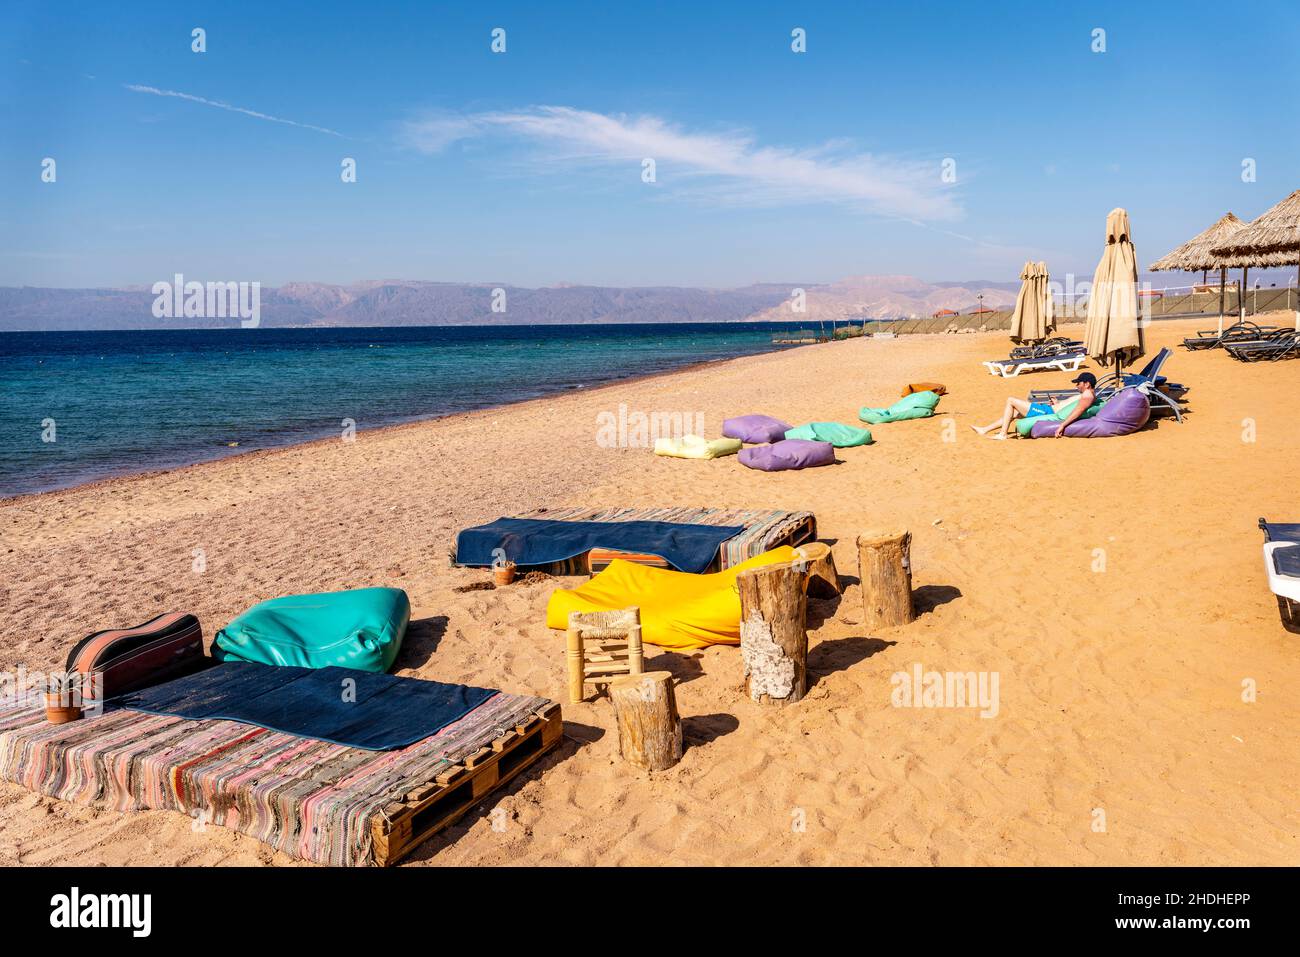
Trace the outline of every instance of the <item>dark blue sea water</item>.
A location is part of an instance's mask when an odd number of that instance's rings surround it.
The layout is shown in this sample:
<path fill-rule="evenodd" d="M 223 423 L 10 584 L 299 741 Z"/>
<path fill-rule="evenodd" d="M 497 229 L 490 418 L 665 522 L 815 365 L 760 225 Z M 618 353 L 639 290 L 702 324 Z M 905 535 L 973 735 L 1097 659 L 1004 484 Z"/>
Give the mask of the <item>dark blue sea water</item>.
<path fill-rule="evenodd" d="M 774 328 L 768 324 L 659 324 L 345 329 L 248 329 L 96 332 L 0 333 L 0 496 L 62 488 L 97 478 L 186 464 L 239 452 L 340 434 L 343 418 L 353 419 L 358 430 L 507 403 L 706 361 L 770 350 Z"/>

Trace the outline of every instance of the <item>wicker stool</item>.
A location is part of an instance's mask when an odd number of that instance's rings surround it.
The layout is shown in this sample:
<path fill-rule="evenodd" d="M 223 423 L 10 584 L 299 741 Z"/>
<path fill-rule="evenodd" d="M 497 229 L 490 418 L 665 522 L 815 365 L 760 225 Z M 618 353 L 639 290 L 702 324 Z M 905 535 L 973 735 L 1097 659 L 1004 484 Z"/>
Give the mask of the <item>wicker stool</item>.
<path fill-rule="evenodd" d="M 639 608 L 601 612 L 571 612 L 567 632 L 567 654 L 570 701 L 576 703 L 585 700 L 585 683 L 604 685 L 617 676 L 643 673 L 644 666 Z"/>

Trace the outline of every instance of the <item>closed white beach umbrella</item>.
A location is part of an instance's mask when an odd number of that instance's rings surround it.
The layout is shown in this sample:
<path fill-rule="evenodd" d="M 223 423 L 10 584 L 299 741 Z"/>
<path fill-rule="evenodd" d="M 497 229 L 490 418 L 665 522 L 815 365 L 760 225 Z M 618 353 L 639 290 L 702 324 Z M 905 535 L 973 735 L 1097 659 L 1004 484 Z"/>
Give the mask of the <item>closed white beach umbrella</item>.
<path fill-rule="evenodd" d="M 1016 344 L 1041 342 L 1055 329 L 1054 306 L 1050 291 L 1048 273 L 1045 262 L 1026 262 L 1021 274 L 1022 283 L 1011 318 L 1010 337 Z"/>
<path fill-rule="evenodd" d="M 1144 340 L 1138 310 L 1136 257 L 1128 214 L 1123 208 L 1115 208 L 1107 217 L 1106 246 L 1095 273 L 1088 302 L 1085 341 L 1086 353 L 1105 367 L 1113 358 L 1117 367 L 1129 364 L 1144 354 Z"/>

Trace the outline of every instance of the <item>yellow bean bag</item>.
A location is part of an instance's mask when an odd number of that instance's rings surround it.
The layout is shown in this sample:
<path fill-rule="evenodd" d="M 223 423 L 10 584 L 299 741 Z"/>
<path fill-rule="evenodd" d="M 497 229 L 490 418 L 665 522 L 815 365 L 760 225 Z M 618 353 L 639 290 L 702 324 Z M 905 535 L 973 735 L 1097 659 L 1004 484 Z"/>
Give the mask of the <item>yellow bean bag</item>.
<path fill-rule="evenodd" d="M 656 455 L 690 459 L 711 459 L 738 453 L 743 445 L 739 439 L 721 438 L 710 441 L 700 436 L 687 434 L 679 439 L 671 438 L 657 438 L 653 449 Z"/>
<path fill-rule="evenodd" d="M 639 606 L 643 641 L 670 649 L 691 649 L 713 644 L 739 645 L 740 601 L 735 582 L 739 572 L 767 565 L 795 561 L 795 548 L 783 545 L 721 572 L 696 575 L 669 569 L 645 566 L 617 559 L 585 583 L 573 589 L 558 589 L 550 596 L 547 612 L 547 627 L 565 630 L 570 612 L 604 611 Z"/>

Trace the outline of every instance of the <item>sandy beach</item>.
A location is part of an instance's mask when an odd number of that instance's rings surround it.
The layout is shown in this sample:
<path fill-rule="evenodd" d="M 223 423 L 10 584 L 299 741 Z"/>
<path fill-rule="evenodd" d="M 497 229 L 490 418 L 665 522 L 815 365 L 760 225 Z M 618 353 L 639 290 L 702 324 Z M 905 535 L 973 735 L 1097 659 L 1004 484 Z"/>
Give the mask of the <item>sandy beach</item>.
<path fill-rule="evenodd" d="M 835 341 L 536 401 L 193 466 L 0 502 L 0 668 L 58 666 L 74 641 L 97 629 L 138 623 L 168 609 L 197 613 L 209 637 L 251 603 L 278 595 L 376 585 L 405 588 L 415 613 L 396 673 L 547 696 L 564 703 L 566 739 L 560 751 L 416 852 L 410 865 L 573 864 L 1295 865 L 1300 862 L 1300 755 L 1295 746 L 1300 658 L 1263 578 L 1257 517 L 1298 522 L 1297 362 L 1238 364 L 1221 351 L 1175 354 L 1165 372 L 1191 387 L 1185 424 L 1166 419 L 1124 439 L 992 442 L 967 428 L 994 418 L 1007 395 L 1069 383 L 1063 372 L 994 379 L 978 363 L 1007 353 L 1004 333 Z M 557 504 L 746 506 L 813 510 L 843 574 L 856 575 L 855 535 L 868 530 L 910 529 L 918 620 L 888 633 L 864 634 L 859 588 L 811 607 L 809 663 L 815 685 L 796 708 L 763 710 L 743 696 L 737 648 L 651 655 L 650 666 L 674 671 L 688 751 L 667 773 L 638 773 L 619 760 L 609 701 L 566 703 L 562 635 L 544 627 L 547 595 L 579 578 L 456 593 L 486 573 L 448 567 L 447 548 L 457 528 L 538 507 Z M 836 466 L 776 475 L 747 470 L 733 457 L 707 463 L 662 459 L 643 448 L 603 448 L 596 440 L 600 412 L 700 412 L 711 436 L 727 415 L 764 411 L 792 422 L 855 421 L 859 406 L 890 404 L 907 381 L 938 380 L 949 387 L 935 418 L 873 427 L 874 446 L 840 450 Z M 122 814 L 52 801 L 8 784 L 0 786 L 0 864 L 296 864 L 250 838 L 163 812 Z M 999 712 L 892 707 L 890 676 L 920 663 L 925 669 L 998 673 Z M 1201 319 L 1157 323 L 1147 331 L 1147 356 L 1208 324 Z M 493 830 L 487 814 L 497 805 L 508 812 L 504 831 Z M 1253 682 L 1258 700 L 1243 702 L 1243 682 Z"/>

